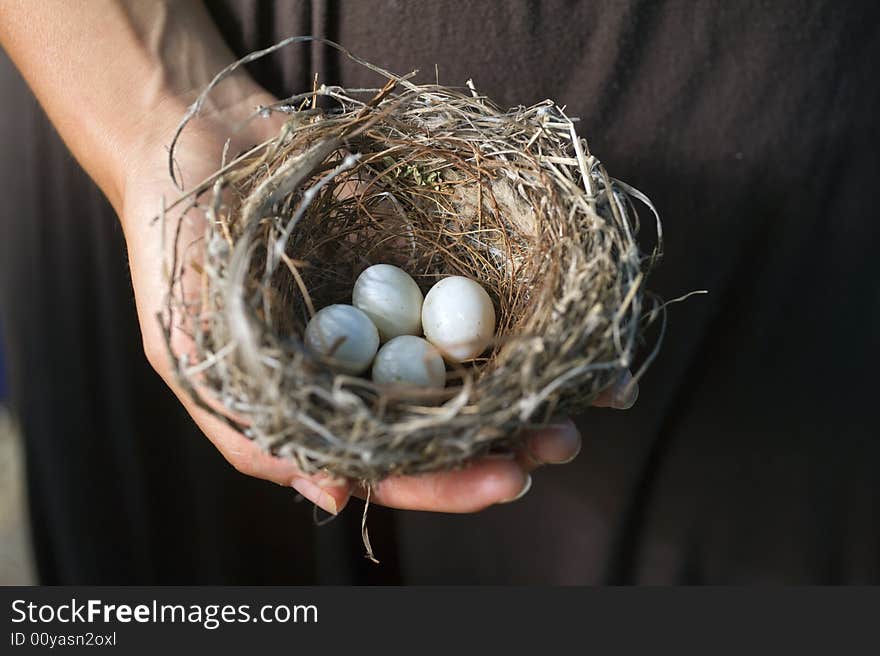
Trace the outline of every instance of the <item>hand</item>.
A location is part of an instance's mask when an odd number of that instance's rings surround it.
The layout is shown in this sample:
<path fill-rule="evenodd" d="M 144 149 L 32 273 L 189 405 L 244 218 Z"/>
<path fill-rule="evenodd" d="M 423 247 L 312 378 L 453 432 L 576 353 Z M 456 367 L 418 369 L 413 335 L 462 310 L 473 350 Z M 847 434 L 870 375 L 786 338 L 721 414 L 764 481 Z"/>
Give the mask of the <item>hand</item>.
<path fill-rule="evenodd" d="M 159 208 L 159 198 L 173 199 L 180 193 L 169 180 L 166 150 L 185 102 L 172 98 L 161 105 L 150 119 L 153 125 L 162 127 L 150 129 L 127 169 L 121 213 L 128 248 L 133 284 L 146 354 L 151 365 L 169 385 L 202 430 L 222 454 L 240 472 L 291 487 L 328 512 L 335 514 L 344 507 L 352 493 L 363 497 L 364 490 L 322 474 L 306 475 L 291 461 L 274 457 L 197 405 L 179 385 L 174 376 L 156 314 L 161 311 L 166 285 L 162 272 L 163 257 L 159 223 L 150 221 Z M 566 420 L 557 425 L 530 434 L 521 453 L 508 456 L 486 457 L 458 471 L 389 478 L 372 487 L 370 501 L 395 508 L 452 512 L 471 512 L 521 497 L 531 486 L 530 472 L 540 465 L 570 462 L 580 450 L 580 435 L 572 422 Z M 216 171 L 225 139 L 234 132 L 232 128 L 259 105 L 272 103 L 274 99 L 260 89 L 246 87 L 238 92 L 240 100 L 220 111 L 216 108 L 194 119 L 186 128 L 176 151 L 176 158 L 185 186 L 190 189 Z M 236 153 L 276 135 L 282 119 L 255 119 L 232 143 L 228 152 Z M 197 211 L 190 213 L 183 225 L 180 244 L 194 243 L 204 232 L 204 221 Z M 192 345 L 181 331 L 174 332 L 172 347 L 177 354 L 189 351 Z M 609 392 L 600 399 L 599 405 L 613 405 L 613 395 Z M 198 290 L 197 279 L 185 286 Z M 175 224 L 166 228 L 166 234 L 173 234 Z M 184 277 L 197 275 L 190 268 Z"/>

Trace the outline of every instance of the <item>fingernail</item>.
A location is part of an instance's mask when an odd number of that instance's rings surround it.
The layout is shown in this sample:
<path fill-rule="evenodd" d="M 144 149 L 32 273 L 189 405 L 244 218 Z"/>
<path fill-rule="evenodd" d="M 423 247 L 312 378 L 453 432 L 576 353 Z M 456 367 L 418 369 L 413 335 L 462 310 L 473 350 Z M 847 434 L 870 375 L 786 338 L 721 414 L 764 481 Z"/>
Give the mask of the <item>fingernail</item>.
<path fill-rule="evenodd" d="M 526 474 L 525 482 L 522 489 L 520 491 L 516 496 L 510 499 L 505 500 L 498 502 L 503 504 L 510 503 L 514 502 L 520 499 L 527 494 L 530 489 L 532 485 L 532 478 L 530 474 Z"/>
<path fill-rule="evenodd" d="M 551 427 L 557 431 L 557 438 L 563 446 L 562 451 L 571 454 L 563 458 L 549 459 L 547 464 L 566 464 L 571 462 L 580 454 L 582 443 L 580 432 L 572 421 L 569 420 L 563 424 Z"/>
<path fill-rule="evenodd" d="M 334 498 L 319 486 L 307 479 L 303 478 L 297 478 L 290 484 L 294 489 L 305 498 L 332 515 L 337 515 L 338 511 L 336 503 Z"/>
<path fill-rule="evenodd" d="M 620 410 L 627 410 L 634 406 L 638 398 L 639 392 L 638 382 L 634 382 L 631 373 L 627 370 L 615 386 L 611 401 L 612 408 Z"/>
<path fill-rule="evenodd" d="M 569 457 L 565 459 L 549 463 L 555 465 L 563 465 L 568 464 L 572 462 L 576 459 L 579 454 L 581 450 L 581 445 L 579 441 L 578 444 L 573 454 Z"/>
<path fill-rule="evenodd" d="M 556 465 L 567 464 L 576 458 L 580 451 L 582 443 L 579 430 L 571 420 L 561 420 L 557 423 L 549 424 L 538 432 L 526 445 L 525 454 L 537 465 Z"/>

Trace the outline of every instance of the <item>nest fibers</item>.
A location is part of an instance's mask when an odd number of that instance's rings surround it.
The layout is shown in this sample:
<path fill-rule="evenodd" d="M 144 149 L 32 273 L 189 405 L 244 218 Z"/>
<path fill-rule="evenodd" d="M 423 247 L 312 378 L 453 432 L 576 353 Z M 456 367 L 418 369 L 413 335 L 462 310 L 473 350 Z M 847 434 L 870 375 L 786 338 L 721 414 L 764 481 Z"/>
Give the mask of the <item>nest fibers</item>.
<path fill-rule="evenodd" d="M 170 266 L 168 308 L 162 319 L 169 346 L 175 330 L 188 330 L 195 344 L 188 354 L 173 357 L 178 377 L 198 402 L 274 455 L 294 459 L 304 472 L 322 471 L 371 483 L 389 475 L 451 469 L 478 455 L 515 446 L 520 429 L 581 410 L 630 368 L 648 322 L 663 314 L 663 304 L 644 290 L 646 275 L 660 255 L 660 218 L 644 194 L 610 177 L 577 134 L 572 121 L 551 101 L 503 111 L 469 84 L 463 88 L 416 84 L 357 58 L 336 44 L 325 42 L 382 76 L 382 89 L 349 89 L 324 85 L 256 112 L 253 121 L 270 112 L 286 112 L 290 117 L 275 138 L 222 165 L 218 172 L 174 204 L 181 209 L 201 208 L 208 221 L 204 239 L 186 248 L 179 244 Z M 424 291 L 443 276 L 462 275 L 478 280 L 492 297 L 498 319 L 496 340 L 483 359 L 450 370 L 446 390 L 430 392 L 380 387 L 365 378 L 336 374 L 303 348 L 302 334 L 314 311 L 332 303 L 350 303 L 353 284 L 360 272 L 375 263 L 393 263 L 411 274 Z M 647 204 L 657 220 L 658 246 L 646 257 L 637 246 L 638 221 L 633 198 Z M 242 64 L 294 42 L 316 39 L 297 36 L 247 57 L 221 72 L 187 112 L 181 131 L 217 83 Z M 185 303 L 180 274 L 195 269 L 202 286 L 197 303 Z M 656 352 L 655 347 L 635 376 L 636 381 Z"/>

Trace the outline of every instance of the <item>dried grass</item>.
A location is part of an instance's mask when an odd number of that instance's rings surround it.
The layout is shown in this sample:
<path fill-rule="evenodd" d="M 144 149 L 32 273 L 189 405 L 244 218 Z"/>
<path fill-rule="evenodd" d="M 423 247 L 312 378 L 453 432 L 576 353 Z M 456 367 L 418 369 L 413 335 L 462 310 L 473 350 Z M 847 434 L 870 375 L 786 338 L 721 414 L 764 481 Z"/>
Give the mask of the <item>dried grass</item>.
<path fill-rule="evenodd" d="M 305 472 L 322 471 L 371 483 L 388 475 L 450 469 L 489 451 L 514 447 L 521 428 L 580 411 L 635 363 L 647 324 L 664 316 L 664 305 L 644 288 L 647 275 L 661 254 L 662 236 L 659 216 L 644 194 L 610 177 L 576 132 L 573 121 L 552 101 L 504 110 L 474 89 L 415 83 L 359 59 L 336 44 L 326 42 L 377 73 L 384 86 L 372 90 L 323 85 L 255 113 L 282 112 L 290 116 L 278 136 L 220 167 L 217 173 L 165 210 L 200 207 L 208 219 L 207 233 L 194 254 L 169 261 L 168 311 L 161 318 L 169 346 L 175 330 L 191 330 L 195 351 L 173 356 L 178 377 L 197 401 L 273 454 L 294 459 Z M 332 303 L 349 302 L 354 281 L 363 268 L 376 263 L 393 263 L 410 273 L 425 291 L 442 276 L 457 274 L 476 278 L 492 296 L 498 318 L 497 340 L 483 359 L 450 371 L 447 389 L 436 393 L 378 387 L 364 378 L 336 374 L 305 350 L 300 337 L 315 310 Z M 647 256 L 638 248 L 636 200 L 648 206 L 656 222 L 657 245 Z M 296 37 L 249 56 L 216 77 L 181 123 L 181 131 L 218 81 L 242 64 L 308 37 Z M 197 304 L 185 303 L 180 272 L 196 265 L 203 281 Z M 656 344 L 634 377 L 637 382 L 656 352 Z"/>

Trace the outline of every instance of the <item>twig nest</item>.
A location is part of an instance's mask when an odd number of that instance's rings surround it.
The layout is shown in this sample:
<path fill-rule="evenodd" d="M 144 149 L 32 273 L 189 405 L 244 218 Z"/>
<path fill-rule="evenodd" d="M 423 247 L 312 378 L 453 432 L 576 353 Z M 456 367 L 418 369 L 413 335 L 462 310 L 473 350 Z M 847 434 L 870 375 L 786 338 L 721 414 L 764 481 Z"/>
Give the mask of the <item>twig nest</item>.
<path fill-rule="evenodd" d="M 636 243 L 638 221 L 632 197 L 648 202 L 639 192 L 611 178 L 575 132 L 573 122 L 551 101 L 504 111 L 473 89 L 416 84 L 372 66 L 390 81 L 384 88 L 366 92 L 323 86 L 265 110 L 287 112 L 289 119 L 276 138 L 232 160 L 186 198 L 202 207 L 208 220 L 204 241 L 181 252 L 171 280 L 165 328 L 169 340 L 182 325 L 193 335 L 193 356 L 177 359 L 179 377 L 212 411 L 277 456 L 295 459 L 302 469 L 374 481 L 391 474 L 450 469 L 489 451 L 514 447 L 521 429 L 581 410 L 633 365 L 644 329 L 661 306 L 644 288 L 646 275 L 660 250 L 645 258 Z M 387 365 L 386 356 L 425 349 L 407 301 L 428 294 L 421 317 L 427 339 L 449 340 L 445 388 L 433 384 L 441 374 L 437 362 L 419 372 Z M 380 340 L 359 321 L 390 296 L 365 292 L 363 273 L 380 264 L 377 290 L 389 281 L 400 312 L 391 324 L 376 323 L 386 344 L 373 369 L 382 372 L 372 381 L 366 367 Z M 431 314 L 437 298 L 453 310 L 477 306 L 479 321 L 469 334 L 457 319 L 444 324 Z M 181 273 L 200 279 L 200 303 L 184 302 Z M 484 297 L 454 275 L 479 282 Z M 470 350 L 456 352 L 453 341 L 472 341 Z M 334 334 L 356 335 L 334 346 Z M 409 278 L 413 285 L 393 286 Z"/>

